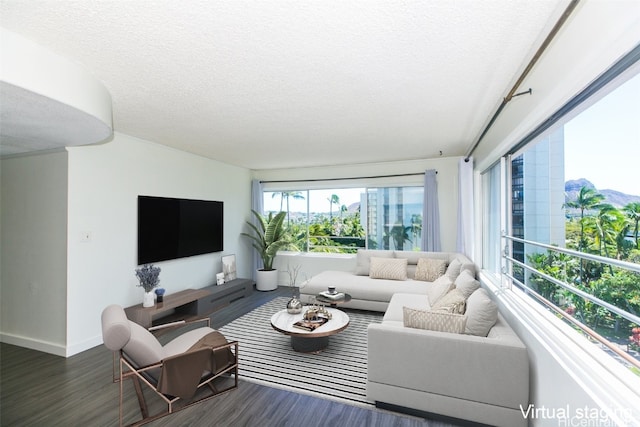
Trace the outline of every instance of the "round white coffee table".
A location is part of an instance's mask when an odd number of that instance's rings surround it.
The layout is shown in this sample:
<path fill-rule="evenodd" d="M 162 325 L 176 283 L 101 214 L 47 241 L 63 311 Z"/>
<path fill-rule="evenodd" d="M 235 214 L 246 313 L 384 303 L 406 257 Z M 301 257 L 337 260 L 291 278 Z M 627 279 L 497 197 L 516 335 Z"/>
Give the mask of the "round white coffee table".
<path fill-rule="evenodd" d="M 293 327 L 294 323 L 301 320 L 308 307 L 305 306 L 300 314 L 289 314 L 286 309 L 280 311 L 274 314 L 271 319 L 271 325 L 278 332 L 291 336 L 291 340 L 292 348 L 296 351 L 307 353 L 317 353 L 327 348 L 329 341 L 329 337 L 338 333 L 345 329 L 349 324 L 349 318 L 347 314 L 335 308 L 326 308 L 327 311 L 331 313 L 331 318 L 329 321 L 312 331 L 307 331 Z"/>

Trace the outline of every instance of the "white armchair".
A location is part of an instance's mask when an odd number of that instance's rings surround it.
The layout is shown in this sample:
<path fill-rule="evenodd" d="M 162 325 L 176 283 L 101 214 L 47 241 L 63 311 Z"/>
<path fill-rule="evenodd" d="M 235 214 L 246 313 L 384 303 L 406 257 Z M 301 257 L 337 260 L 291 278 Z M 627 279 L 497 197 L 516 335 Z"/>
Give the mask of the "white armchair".
<path fill-rule="evenodd" d="M 119 422 L 123 424 L 123 379 L 132 378 L 143 418 L 133 425 L 143 424 L 238 387 L 238 342 L 229 342 L 217 331 L 209 327 L 202 327 L 183 333 L 163 346 L 151 332 L 128 319 L 122 307 L 111 304 L 102 311 L 102 333 L 105 346 L 118 354 L 119 374 L 114 380 L 120 383 Z M 167 410 L 150 416 L 141 386 L 141 382 L 145 384 L 159 396 L 167 405 Z"/>

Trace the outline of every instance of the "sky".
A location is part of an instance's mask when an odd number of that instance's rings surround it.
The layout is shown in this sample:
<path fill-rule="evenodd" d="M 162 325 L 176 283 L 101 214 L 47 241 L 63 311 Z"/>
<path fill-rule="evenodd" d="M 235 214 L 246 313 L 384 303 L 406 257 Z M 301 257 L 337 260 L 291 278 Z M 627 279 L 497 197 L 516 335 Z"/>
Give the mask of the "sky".
<path fill-rule="evenodd" d="M 360 194 L 365 190 L 362 188 L 350 189 L 316 190 L 311 190 L 310 207 L 310 212 L 329 212 L 329 199 L 333 193 L 339 196 L 340 205 L 333 205 L 333 212 L 338 212 L 342 204 L 348 206 L 353 203 L 360 202 Z M 280 199 L 279 194 L 275 197 L 271 197 L 270 192 L 269 195 L 265 196 L 264 201 L 264 205 L 265 211 L 276 211 L 280 210 Z M 291 198 L 289 202 L 291 212 L 297 212 L 306 211 L 307 200 L 305 195 L 305 200 L 295 200 Z M 283 206 L 283 210 L 286 210 L 286 200 Z"/>
<path fill-rule="evenodd" d="M 565 125 L 565 180 L 585 178 L 592 182 L 598 190 L 611 189 L 631 195 L 640 195 L 640 73 L 629 80 L 573 119 Z"/>

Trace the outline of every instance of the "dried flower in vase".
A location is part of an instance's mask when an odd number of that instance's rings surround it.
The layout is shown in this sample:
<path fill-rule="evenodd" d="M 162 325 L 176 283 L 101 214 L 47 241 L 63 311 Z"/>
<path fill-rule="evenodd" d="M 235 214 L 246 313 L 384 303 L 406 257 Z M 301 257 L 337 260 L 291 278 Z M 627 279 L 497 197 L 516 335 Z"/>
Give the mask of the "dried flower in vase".
<path fill-rule="evenodd" d="M 156 267 L 151 264 L 146 264 L 136 269 L 136 275 L 139 281 L 139 286 L 143 288 L 145 292 L 150 292 L 157 287 L 160 281 L 159 276 L 161 270 L 160 267 Z"/>
<path fill-rule="evenodd" d="M 297 265 L 292 268 L 289 265 L 287 270 L 288 271 L 286 271 L 289 277 L 289 286 L 291 287 L 295 287 L 296 285 L 297 278 L 301 267 L 300 265 Z"/>

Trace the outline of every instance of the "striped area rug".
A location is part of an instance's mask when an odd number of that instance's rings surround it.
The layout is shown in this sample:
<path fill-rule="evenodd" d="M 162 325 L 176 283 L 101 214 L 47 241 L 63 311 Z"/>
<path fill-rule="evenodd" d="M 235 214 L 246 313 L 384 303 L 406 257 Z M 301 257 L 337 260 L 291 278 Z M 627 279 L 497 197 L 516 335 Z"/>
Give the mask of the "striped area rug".
<path fill-rule="evenodd" d="M 248 381 L 354 404 L 373 405 L 366 398 L 367 358 L 367 326 L 371 323 L 380 323 L 384 313 L 351 310 L 344 310 L 350 316 L 350 324 L 345 330 L 329 338 L 329 347 L 319 354 L 307 354 L 295 352 L 291 347 L 290 337 L 276 331 L 271 327 L 270 319 L 273 314 L 285 308 L 288 298 L 279 297 L 257 308 L 219 329 L 227 339 L 240 341 L 239 379 Z"/>

